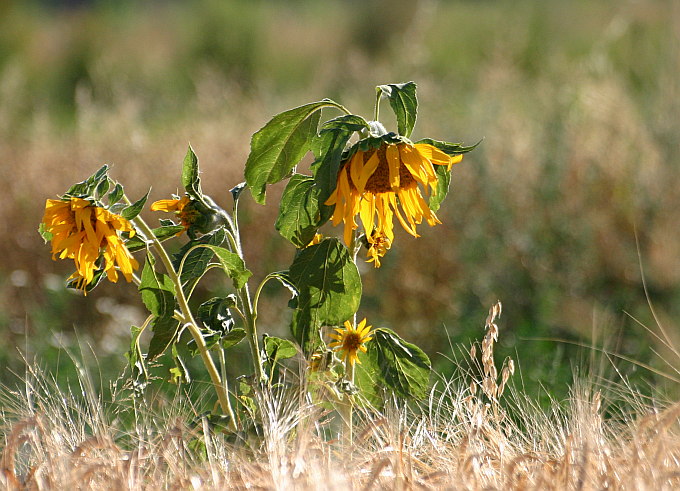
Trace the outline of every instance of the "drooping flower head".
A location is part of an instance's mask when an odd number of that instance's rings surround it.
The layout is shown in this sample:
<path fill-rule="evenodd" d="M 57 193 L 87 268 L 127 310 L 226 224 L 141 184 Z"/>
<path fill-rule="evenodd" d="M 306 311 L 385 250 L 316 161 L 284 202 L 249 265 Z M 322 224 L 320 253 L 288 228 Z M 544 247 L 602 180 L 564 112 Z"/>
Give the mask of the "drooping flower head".
<path fill-rule="evenodd" d="M 403 228 L 414 237 L 419 237 L 415 226 L 424 220 L 431 226 L 441 223 L 424 198 L 422 193 L 435 195 L 438 178 L 434 165 L 450 166 L 462 160 L 462 155 L 449 156 L 434 146 L 426 143 L 412 143 L 407 139 L 390 133 L 379 137 L 369 137 L 359 142 L 342 163 L 338 175 L 336 188 L 324 204 L 336 206 L 331 220 L 335 226 L 344 221 L 344 240 L 348 245 L 352 242 L 353 233 L 359 226 L 355 218 L 359 216 L 369 247 L 367 255 L 376 267 L 380 267 L 380 259 L 391 246 L 394 239 L 393 223 L 395 216 Z"/>
<path fill-rule="evenodd" d="M 191 202 L 190 198 L 187 196 L 180 198 L 158 200 L 151 205 L 151 211 L 174 212 L 184 227 L 185 231 L 190 228 L 196 218 L 197 212 L 193 207 L 188 206 Z M 181 231 L 176 235 L 180 235 L 183 232 Z"/>
<path fill-rule="evenodd" d="M 135 236 L 135 231 L 130 222 L 121 216 L 110 212 L 88 200 L 75 197 L 63 200 L 47 199 L 43 222 L 44 231 L 51 234 L 51 252 L 55 261 L 58 254 L 60 259 L 74 259 L 76 270 L 68 279 L 74 281 L 76 287 L 84 291 L 93 280 L 97 270 L 103 269 L 110 281 L 117 282 L 119 269 L 129 283 L 132 279 L 132 272 L 139 267 L 124 243 L 118 232 L 128 232 L 130 237 Z"/>
<path fill-rule="evenodd" d="M 340 353 L 343 360 L 345 360 L 352 366 L 355 362 L 360 363 L 357 352 L 361 351 L 365 354 L 367 350 L 365 344 L 372 339 L 371 332 L 371 326 L 366 324 L 365 317 L 356 327 L 349 321 L 344 321 L 344 328 L 335 328 L 336 333 L 331 334 L 331 338 L 336 341 L 329 343 L 329 347 Z"/>

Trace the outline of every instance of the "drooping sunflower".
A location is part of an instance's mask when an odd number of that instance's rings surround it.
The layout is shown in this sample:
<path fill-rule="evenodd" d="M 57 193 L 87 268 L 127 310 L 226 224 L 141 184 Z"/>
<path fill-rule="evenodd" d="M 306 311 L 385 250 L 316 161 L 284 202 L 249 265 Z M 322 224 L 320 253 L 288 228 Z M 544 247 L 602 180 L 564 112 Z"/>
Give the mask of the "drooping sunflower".
<path fill-rule="evenodd" d="M 381 137 L 368 138 L 355 146 L 355 150 L 341 164 L 335 189 L 324 204 L 335 205 L 332 221 L 334 226 L 344 221 L 344 240 L 349 246 L 354 232 L 359 226 L 355 217 L 359 216 L 369 247 L 367 255 L 376 267 L 380 267 L 380 259 L 391 246 L 394 239 L 393 221 L 395 216 L 403 228 L 410 234 L 417 238 L 416 225 L 421 223 L 423 219 L 431 226 L 441 223 L 424 198 L 421 189 L 428 195 L 435 195 L 438 178 L 434 165 L 452 166 L 462 160 L 462 155 L 450 156 L 432 145 L 425 143 L 412 143 L 406 139 L 390 134 Z"/>
<path fill-rule="evenodd" d="M 132 279 L 132 272 L 140 266 L 126 247 L 118 232 L 128 232 L 131 238 L 136 233 L 129 221 L 122 217 L 94 204 L 86 199 L 72 197 L 67 200 L 47 199 L 43 220 L 44 230 L 51 234 L 51 250 L 54 261 L 58 253 L 60 259 L 73 259 L 77 270 L 69 277 L 79 289 L 84 290 L 92 282 L 96 270 L 103 269 L 110 281 L 118 282 L 118 269 L 129 283 Z"/>
<path fill-rule="evenodd" d="M 348 361 L 349 365 L 353 366 L 355 362 L 360 363 L 357 352 L 360 351 L 366 353 L 367 350 L 365 344 L 372 339 L 371 332 L 371 326 L 366 324 L 365 317 L 356 327 L 349 321 L 344 321 L 344 328 L 335 328 L 336 333 L 331 334 L 331 338 L 336 341 L 329 343 L 329 347 L 341 354 L 343 360 Z"/>
<path fill-rule="evenodd" d="M 197 212 L 192 208 L 187 206 L 192 202 L 188 196 L 181 197 L 183 198 L 170 199 L 166 199 L 155 201 L 151 206 L 151 211 L 174 212 L 184 227 L 185 231 L 189 229 L 195 218 Z M 179 235 L 183 232 L 181 231 L 176 235 Z"/>

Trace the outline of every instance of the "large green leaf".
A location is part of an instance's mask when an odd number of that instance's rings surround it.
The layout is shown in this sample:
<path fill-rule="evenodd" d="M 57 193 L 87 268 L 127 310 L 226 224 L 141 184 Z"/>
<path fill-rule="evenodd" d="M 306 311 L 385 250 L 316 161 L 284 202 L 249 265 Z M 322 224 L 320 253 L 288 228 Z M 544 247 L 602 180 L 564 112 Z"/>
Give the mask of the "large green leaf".
<path fill-rule="evenodd" d="M 482 140 L 473 145 L 469 146 L 465 146 L 460 143 L 452 143 L 425 138 L 414 143 L 419 144 L 427 144 L 431 145 L 445 153 L 450 156 L 453 156 L 467 153 L 473 150 L 480 144 Z"/>
<path fill-rule="evenodd" d="M 142 271 L 139 289 L 144 304 L 154 316 L 151 325 L 153 332 L 153 336 L 150 342 L 147 358 L 152 360 L 164 352 L 175 337 L 180 323 L 173 317 L 176 305 L 175 289 L 171 279 L 166 275 L 155 272 L 152 259 L 149 255 Z"/>
<path fill-rule="evenodd" d="M 138 288 L 141 294 L 143 303 L 152 314 L 159 317 L 172 316 L 176 306 L 175 289 L 172 280 L 166 275 L 155 272 L 153 265 L 153 261 L 149 255 L 142 271 L 140 284 Z"/>
<path fill-rule="evenodd" d="M 101 187 L 103 181 L 108 181 L 108 171 L 109 167 L 105 164 L 92 175 L 84 181 L 75 184 L 68 189 L 63 197 L 97 198 L 95 197 L 97 189 Z"/>
<path fill-rule="evenodd" d="M 183 225 L 176 225 L 165 225 L 152 230 L 155 236 L 161 242 L 175 236 L 184 230 Z M 125 244 L 128 249 L 132 252 L 145 248 L 147 243 L 139 233 L 127 240 Z"/>
<path fill-rule="evenodd" d="M 393 331 L 386 328 L 379 328 L 372 331 L 373 339 L 367 343 L 367 354 L 361 358 L 361 365 L 357 365 L 356 383 L 372 403 L 376 403 L 375 395 L 379 393 L 381 387 L 396 394 L 401 397 L 421 399 L 427 396 L 431 366 L 430 360 L 424 352 L 414 344 L 406 342 Z"/>
<path fill-rule="evenodd" d="M 288 340 L 272 336 L 264 336 L 264 346 L 266 354 L 273 364 L 280 360 L 294 357 L 298 352 L 295 344 Z"/>
<path fill-rule="evenodd" d="M 435 212 L 439 209 L 449 190 L 451 178 L 451 172 L 446 166 L 440 165 L 434 166 L 437 177 L 436 193 L 431 196 L 428 204 L 430 209 Z"/>
<path fill-rule="evenodd" d="M 289 275 L 299 294 L 296 299 L 297 309 L 294 315 L 292 327 L 292 334 L 307 354 L 317 344 L 319 328 L 324 325 L 339 325 L 353 315 L 358 309 L 362 291 L 360 276 L 347 248 L 336 239 L 324 239 L 321 243 L 300 250 L 290 268 Z"/>
<path fill-rule="evenodd" d="M 155 317 L 151 324 L 153 335 L 150 341 L 147 356 L 147 360 L 151 361 L 165 352 L 168 347 L 175 339 L 179 326 L 179 322 L 171 316 L 165 316 L 161 317 Z"/>
<path fill-rule="evenodd" d="M 202 196 L 199 173 L 198 159 L 190 145 L 189 146 L 183 162 L 181 181 L 184 188 L 188 196 L 200 201 Z"/>
<path fill-rule="evenodd" d="M 320 203 L 318 198 L 320 190 L 315 184 L 314 178 L 300 174 L 294 174 L 288 182 L 281 199 L 279 213 L 275 226 L 281 235 L 290 241 L 298 248 L 303 248 L 313 239 L 317 229 L 332 216 L 333 208 Z"/>
<path fill-rule="evenodd" d="M 416 122 L 417 111 L 416 85 L 413 81 L 401 84 L 391 84 L 378 86 L 376 90 L 388 97 L 388 99 L 397 119 L 398 129 L 399 134 L 408 138 L 411 134 Z"/>
<path fill-rule="evenodd" d="M 234 286 L 237 290 L 241 289 L 252 275 L 252 272 L 247 269 L 244 262 L 237 254 L 233 253 L 226 249 L 212 245 L 206 246 L 211 249 L 215 254 L 221 267 L 232 280 Z"/>
<path fill-rule="evenodd" d="M 434 167 L 437 174 L 438 181 L 436 186 L 437 192 L 429 199 L 429 206 L 431 210 L 436 212 L 440 207 L 449 190 L 451 179 L 451 171 L 446 166 L 440 165 L 435 165 Z M 459 143 L 452 143 L 428 139 L 422 139 L 415 143 L 420 144 L 429 144 L 440 150 L 450 156 L 460 155 L 471 151 L 479 145 L 481 141 L 471 146 L 465 146 Z"/>
<path fill-rule="evenodd" d="M 122 198 L 124 194 L 124 190 L 121 184 L 116 183 L 113 189 L 109 192 L 108 197 L 109 206 L 113 205 L 119 202 Z"/>
<path fill-rule="evenodd" d="M 178 272 L 181 264 L 182 266 L 180 278 L 183 285 L 192 280 L 200 278 L 205 272 L 210 262 L 214 255 L 214 251 L 205 247 L 195 247 L 201 245 L 207 245 L 216 246 L 222 244 L 226 236 L 224 229 L 220 228 L 214 232 L 204 235 L 198 239 L 190 241 L 181 248 L 173 257 L 173 265 Z"/>
<path fill-rule="evenodd" d="M 138 216 L 144 207 L 148 198 L 150 190 L 138 200 L 132 204 L 124 208 L 121 212 L 121 216 L 127 220 L 131 220 Z"/>
<path fill-rule="evenodd" d="M 311 166 L 316 184 L 319 190 L 317 196 L 318 202 L 323 204 L 335 189 L 337 185 L 337 176 L 343 157 L 343 153 L 351 136 L 356 132 L 369 128 L 368 124 L 361 116 L 351 115 L 344 115 L 324 123 L 318 135 L 312 142 L 312 150 L 316 159 Z M 328 213 L 332 213 L 332 207 L 328 207 Z"/>
<path fill-rule="evenodd" d="M 234 325 L 234 320 L 229 309 L 235 306 L 236 302 L 234 297 L 232 295 L 225 297 L 214 297 L 200 305 L 196 313 L 196 320 L 202 322 L 205 328 L 212 331 L 227 332 L 231 330 Z"/>
<path fill-rule="evenodd" d="M 264 204 L 267 184 L 273 184 L 285 178 L 310 148 L 310 142 L 315 135 L 320 117 L 319 111 L 325 107 L 339 107 L 333 101 L 323 100 L 294 108 L 274 116 L 266 125 L 254 134 L 251 140 L 251 150 L 245 166 L 245 179 L 256 202 Z"/>

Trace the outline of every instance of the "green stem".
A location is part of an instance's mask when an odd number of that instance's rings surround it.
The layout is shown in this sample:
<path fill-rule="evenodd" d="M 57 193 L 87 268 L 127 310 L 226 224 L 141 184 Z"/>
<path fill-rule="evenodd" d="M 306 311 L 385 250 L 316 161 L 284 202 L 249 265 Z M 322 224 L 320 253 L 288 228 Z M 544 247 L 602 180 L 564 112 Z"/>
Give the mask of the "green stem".
<path fill-rule="evenodd" d="M 225 388 L 226 384 L 226 379 L 223 383 L 195 320 L 194 319 L 183 291 L 181 281 L 173 266 L 170 258 L 161 243 L 155 236 L 149 226 L 138 216 L 133 220 L 144 235 L 152 241 L 155 250 L 163 263 L 167 273 L 175 287 L 177 301 L 182 315 L 181 321 L 191 334 L 196 344 L 203 362 L 209 374 L 218 398 L 221 408 L 230 418 L 229 425 L 230 429 L 236 431 L 236 424 L 235 415 L 230 402 L 228 394 Z M 128 198 L 124 197 L 125 201 L 130 204 Z"/>
<path fill-rule="evenodd" d="M 251 352 L 251 356 L 257 380 L 261 383 L 265 378 L 261 360 L 256 326 L 257 312 L 253 307 L 251 300 L 247 281 L 246 284 L 240 289 L 236 293 L 242 307 L 242 315 L 244 319 L 244 324 Z M 239 231 L 237 226 L 232 226 L 232 232 L 227 234 L 233 251 L 245 262 L 242 250 Z M 237 223 L 235 218 L 234 223 Z"/>
<path fill-rule="evenodd" d="M 376 90 L 377 94 L 375 103 L 374 112 L 374 121 L 378 121 L 379 117 L 379 108 L 380 100 L 382 95 L 382 91 L 380 90 Z"/>
<path fill-rule="evenodd" d="M 346 455 L 350 455 L 353 442 L 353 404 L 352 397 L 346 393 L 341 404 L 339 412 L 344 424 L 343 433 L 343 437 Z M 346 368 L 345 379 L 353 385 L 354 381 L 354 364 L 349 363 L 349 359 L 348 358 Z"/>

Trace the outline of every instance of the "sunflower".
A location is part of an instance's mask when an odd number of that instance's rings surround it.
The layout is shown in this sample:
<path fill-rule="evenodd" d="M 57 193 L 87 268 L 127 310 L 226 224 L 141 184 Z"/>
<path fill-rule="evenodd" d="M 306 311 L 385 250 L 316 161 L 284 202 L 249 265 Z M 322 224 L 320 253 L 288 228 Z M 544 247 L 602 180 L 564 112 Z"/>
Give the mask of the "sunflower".
<path fill-rule="evenodd" d="M 331 206 L 335 205 L 332 221 L 334 226 L 344 221 L 344 241 L 349 245 L 358 226 L 355 217 L 359 215 L 369 247 L 367 255 L 376 267 L 380 267 L 380 259 L 391 246 L 394 239 L 393 221 L 395 216 L 403 228 L 410 234 L 417 238 L 416 225 L 421 223 L 423 219 L 431 226 L 441 223 L 425 201 L 421 189 L 427 194 L 435 195 L 438 178 L 433 165 L 444 165 L 449 168 L 462 160 L 462 155 L 450 156 L 430 144 L 422 143 L 413 144 L 404 138 L 387 135 L 379 138 L 369 138 L 357 144 L 354 153 L 343 161 L 338 175 L 336 188 L 324 204 Z"/>
<path fill-rule="evenodd" d="M 96 270 L 103 268 L 111 282 L 118 282 L 118 268 L 128 282 L 132 280 L 132 272 L 140 266 L 132 256 L 117 232 L 128 232 L 131 237 L 135 235 L 135 231 L 130 222 L 121 216 L 113 213 L 84 199 L 72 197 L 67 200 L 47 199 L 43 220 L 44 230 L 51 235 L 51 252 L 55 261 L 58 253 L 60 259 L 73 259 L 77 270 L 69 277 L 79 289 L 85 291 L 86 286 L 92 282 Z M 103 266 L 96 263 L 103 257 Z"/>
<path fill-rule="evenodd" d="M 151 205 L 151 211 L 174 212 L 177 216 L 184 227 L 185 231 L 188 230 L 194 221 L 197 213 L 193 208 L 188 206 L 192 202 L 188 196 L 185 196 L 181 198 L 158 200 Z M 179 235 L 183 232 L 181 231 L 176 235 Z"/>
<path fill-rule="evenodd" d="M 371 326 L 366 324 L 365 317 L 355 328 L 350 321 L 344 321 L 344 328 L 335 328 L 336 333 L 331 334 L 331 338 L 335 340 L 328 345 L 334 350 L 342 353 L 342 359 L 348 361 L 350 366 L 353 366 L 355 361 L 360 364 L 357 353 L 359 350 L 366 353 L 366 348 L 364 344 L 372 339 L 371 332 Z"/>

